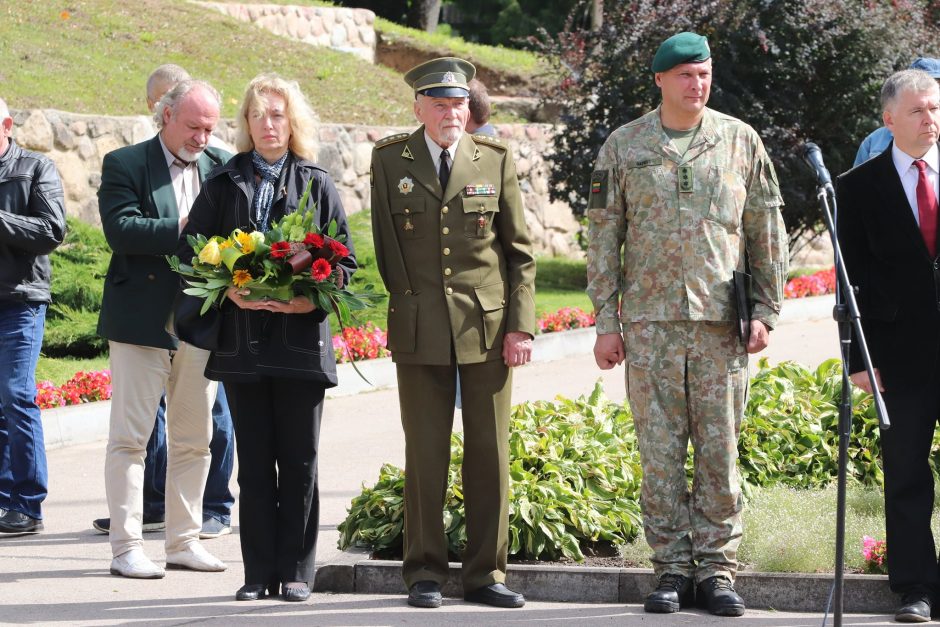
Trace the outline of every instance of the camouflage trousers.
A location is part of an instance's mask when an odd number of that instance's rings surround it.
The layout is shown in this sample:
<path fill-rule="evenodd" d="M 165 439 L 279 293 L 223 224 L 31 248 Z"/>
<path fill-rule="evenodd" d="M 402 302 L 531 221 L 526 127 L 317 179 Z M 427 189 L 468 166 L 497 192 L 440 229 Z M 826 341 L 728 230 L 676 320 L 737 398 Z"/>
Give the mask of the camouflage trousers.
<path fill-rule="evenodd" d="M 625 323 L 627 393 L 634 418 L 643 472 L 641 499 L 645 536 L 653 552 L 652 560 L 657 577 L 670 572 L 692 577 L 698 582 L 719 574 L 733 580 L 737 570 L 736 552 L 742 535 L 740 478 L 737 468 L 737 441 L 747 393 L 747 355 L 732 323 L 716 322 L 671 321 Z M 693 477 L 690 491 L 685 465 L 690 440 L 694 451 Z"/>

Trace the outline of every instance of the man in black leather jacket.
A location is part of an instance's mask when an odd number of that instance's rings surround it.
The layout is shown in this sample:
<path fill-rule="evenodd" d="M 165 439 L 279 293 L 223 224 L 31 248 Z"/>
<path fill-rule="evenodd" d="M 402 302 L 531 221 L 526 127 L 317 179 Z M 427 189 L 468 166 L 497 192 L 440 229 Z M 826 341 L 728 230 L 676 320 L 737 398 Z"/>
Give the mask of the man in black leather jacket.
<path fill-rule="evenodd" d="M 63 190 L 58 173 L 52 161 L 43 155 L 25 150 L 11 139 L 13 121 L 5 102 L 0 99 L 0 535 L 34 533 L 43 530 L 41 504 L 47 494 L 47 471 L 40 411 L 36 403 L 35 371 L 41 347 L 46 309 L 50 300 L 50 265 L 48 254 L 62 242 L 66 229 Z"/>

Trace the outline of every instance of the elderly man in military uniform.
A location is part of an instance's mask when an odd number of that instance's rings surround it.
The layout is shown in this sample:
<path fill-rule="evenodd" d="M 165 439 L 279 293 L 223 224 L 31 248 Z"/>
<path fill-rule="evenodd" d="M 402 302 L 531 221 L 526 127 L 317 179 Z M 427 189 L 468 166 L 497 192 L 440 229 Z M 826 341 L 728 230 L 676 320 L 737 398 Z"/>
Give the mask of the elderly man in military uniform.
<path fill-rule="evenodd" d="M 467 84 L 476 71 L 472 64 L 457 58 L 439 58 L 410 69 L 404 79 L 415 90 L 414 115 L 422 125 L 415 133 L 392 136 L 377 143 L 372 156 L 372 223 L 378 267 L 389 294 L 388 345 L 397 368 L 401 414 L 406 442 L 405 516 L 403 577 L 409 590 L 408 604 L 418 607 L 440 607 L 440 589 L 448 575 L 448 553 L 443 520 L 443 501 L 447 485 L 457 372 L 461 383 L 464 438 L 463 488 L 466 511 L 467 543 L 463 556 L 462 579 L 465 600 L 503 607 L 522 607 L 525 598 L 504 586 L 508 545 L 508 450 L 511 368 L 529 362 L 535 326 L 534 285 L 535 269 L 512 152 L 494 138 L 463 133 L 469 114 Z"/>
<path fill-rule="evenodd" d="M 742 121 L 707 108 L 713 67 L 706 38 L 692 33 L 680 33 L 663 42 L 651 64 L 663 101 L 658 108 L 612 132 L 600 151 L 589 189 L 588 291 L 596 310 L 595 362 L 604 370 L 626 361 L 626 388 L 634 417 L 644 476 L 641 498 L 645 531 L 659 585 L 645 600 L 646 612 L 675 612 L 695 599 L 715 615 L 740 616 L 746 607 L 732 587 L 737 568 L 736 553 L 741 537 L 741 495 L 737 468 L 737 441 L 747 391 L 747 354 L 764 350 L 779 313 L 788 260 L 785 231 L 779 207 L 783 204 L 772 164 L 756 132 Z M 751 319 L 738 330 L 733 273 L 749 269 L 753 283 L 747 301 Z M 694 476 L 690 492 L 685 471 L 689 439 L 694 449 Z"/>

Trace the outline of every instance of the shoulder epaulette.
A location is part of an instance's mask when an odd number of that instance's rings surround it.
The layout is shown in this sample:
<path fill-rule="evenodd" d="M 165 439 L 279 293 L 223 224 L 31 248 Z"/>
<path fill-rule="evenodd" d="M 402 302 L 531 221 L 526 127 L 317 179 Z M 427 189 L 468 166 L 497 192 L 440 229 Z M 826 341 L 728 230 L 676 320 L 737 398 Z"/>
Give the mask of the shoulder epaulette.
<path fill-rule="evenodd" d="M 507 150 L 508 148 L 502 141 L 495 137 L 487 135 L 479 134 L 475 134 L 471 136 L 475 142 L 502 149 Z"/>
<path fill-rule="evenodd" d="M 410 135 L 407 133 L 400 133 L 383 138 L 379 140 L 375 143 L 375 148 L 379 148 L 406 140 Z"/>

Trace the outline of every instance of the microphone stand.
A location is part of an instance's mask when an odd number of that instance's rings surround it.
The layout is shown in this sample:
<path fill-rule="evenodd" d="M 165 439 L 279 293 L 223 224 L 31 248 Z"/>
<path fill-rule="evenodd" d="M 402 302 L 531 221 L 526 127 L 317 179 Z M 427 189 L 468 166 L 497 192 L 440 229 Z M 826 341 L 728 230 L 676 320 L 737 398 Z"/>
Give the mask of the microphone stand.
<path fill-rule="evenodd" d="M 842 385 L 838 424 L 839 443 L 838 456 L 836 545 L 835 557 L 834 606 L 833 617 L 835 627 L 842 627 L 844 584 L 844 557 L 848 448 L 852 425 L 852 384 L 849 378 L 849 357 L 853 329 L 871 385 L 880 427 L 884 431 L 890 428 L 888 413 L 876 380 L 861 322 L 854 290 L 849 281 L 838 240 L 836 223 L 828 203 L 830 195 L 836 213 L 838 209 L 832 184 L 817 173 L 818 179 L 817 195 L 832 243 L 837 282 L 836 289 L 836 304 L 833 310 L 833 318 L 838 323 L 842 362 Z"/>

